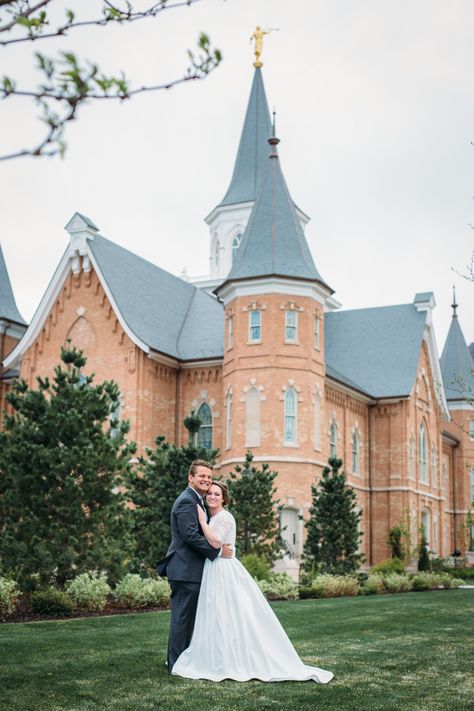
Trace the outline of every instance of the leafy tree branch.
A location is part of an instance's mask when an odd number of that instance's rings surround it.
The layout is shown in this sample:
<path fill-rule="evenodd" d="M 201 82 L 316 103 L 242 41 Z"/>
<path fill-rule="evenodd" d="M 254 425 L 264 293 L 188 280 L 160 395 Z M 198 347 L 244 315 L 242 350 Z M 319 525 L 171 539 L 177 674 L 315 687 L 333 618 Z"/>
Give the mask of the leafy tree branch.
<path fill-rule="evenodd" d="M 220 50 L 211 46 L 210 38 L 203 32 L 198 38 L 197 51 L 187 50 L 188 64 L 182 76 L 162 83 L 134 86 L 122 71 L 119 75 L 105 75 L 96 64 L 81 59 L 73 52 L 62 50 L 56 58 L 49 57 L 40 52 L 35 52 L 36 68 L 41 76 L 40 84 L 33 88 L 19 87 L 13 77 L 4 75 L 0 80 L 0 101 L 31 99 L 40 110 L 39 120 L 45 125 L 44 135 L 37 144 L 0 156 L 0 161 L 29 156 L 63 156 L 66 149 L 64 137 L 66 125 L 77 117 L 78 111 L 82 104 L 93 101 L 115 100 L 121 102 L 142 93 L 168 89 L 185 82 L 203 79 L 223 60 Z M 8 13 L 9 20 L 0 25 L 0 34 L 11 32 L 18 28 L 26 34 L 0 41 L 0 45 L 64 36 L 72 29 L 94 25 L 102 27 L 112 22 L 130 23 L 140 19 L 153 18 L 164 11 L 194 4 L 201 0 L 184 0 L 173 2 L 162 0 L 138 11 L 128 2 L 122 7 L 107 0 L 102 0 L 102 16 L 96 19 L 78 20 L 72 10 L 66 9 L 66 20 L 49 31 L 50 23 L 47 10 L 55 0 L 42 0 L 34 4 L 28 0 L 0 0 L 0 24 L 2 20 L 2 13 Z"/>

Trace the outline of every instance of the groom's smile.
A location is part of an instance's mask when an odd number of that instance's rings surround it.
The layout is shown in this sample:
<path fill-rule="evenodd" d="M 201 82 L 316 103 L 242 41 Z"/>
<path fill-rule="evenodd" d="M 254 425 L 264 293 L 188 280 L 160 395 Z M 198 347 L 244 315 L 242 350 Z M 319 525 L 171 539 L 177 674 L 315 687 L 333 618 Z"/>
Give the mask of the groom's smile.
<path fill-rule="evenodd" d="M 208 468 L 199 464 L 198 466 L 196 466 L 193 474 L 189 476 L 189 483 L 192 488 L 200 494 L 202 495 L 206 494 L 211 485 L 212 481 L 212 471 Z"/>

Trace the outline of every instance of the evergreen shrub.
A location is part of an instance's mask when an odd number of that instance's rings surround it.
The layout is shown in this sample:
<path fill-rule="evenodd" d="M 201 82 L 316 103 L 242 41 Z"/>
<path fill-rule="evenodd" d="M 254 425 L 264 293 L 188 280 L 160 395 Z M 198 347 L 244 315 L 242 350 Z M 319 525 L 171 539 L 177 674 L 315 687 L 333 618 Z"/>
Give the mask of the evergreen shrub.
<path fill-rule="evenodd" d="M 381 574 L 376 573 L 370 574 L 365 582 L 360 588 L 361 594 L 366 595 L 381 594 L 385 592 L 384 580 Z"/>
<path fill-rule="evenodd" d="M 285 600 L 296 599 L 299 597 L 298 590 L 298 586 L 292 578 L 286 573 L 271 573 L 268 580 L 258 580 L 257 582 L 263 594 L 270 600 Z"/>
<path fill-rule="evenodd" d="M 396 573 L 392 573 L 383 577 L 383 585 L 388 593 L 407 592 L 412 589 L 412 582 L 408 576 Z"/>
<path fill-rule="evenodd" d="M 12 614 L 15 610 L 19 601 L 20 593 L 16 582 L 0 575 L 0 618 L 6 617 Z"/>
<path fill-rule="evenodd" d="M 269 581 L 271 570 L 269 562 L 263 556 L 255 554 L 246 554 L 239 560 L 252 577 L 260 581 L 264 580 Z"/>
<path fill-rule="evenodd" d="M 305 587 L 300 593 L 300 597 L 323 598 L 346 596 L 356 596 L 359 592 L 359 587 L 357 579 L 353 576 L 341 575 L 322 574 L 317 576 L 313 579 L 310 587 Z"/>
<path fill-rule="evenodd" d="M 404 564 L 402 560 L 397 558 L 390 558 L 382 561 L 376 565 L 371 568 L 371 573 L 379 573 L 383 575 L 388 574 L 394 573 L 401 574 L 405 573 L 405 568 Z"/>
<path fill-rule="evenodd" d="M 163 605 L 168 603 L 170 598 L 170 587 L 166 579 L 141 578 L 138 574 L 127 574 L 120 580 L 115 589 L 113 595 L 119 604 L 123 605 L 131 609 L 136 609 L 152 605 Z"/>
<path fill-rule="evenodd" d="M 74 611 L 74 602 L 70 595 L 58 589 L 50 587 L 43 590 L 39 590 L 32 593 L 30 599 L 32 611 L 37 614 L 44 615 L 49 615 L 68 616 Z"/>
<path fill-rule="evenodd" d="M 77 608 L 89 611 L 101 611 L 105 606 L 111 589 L 107 581 L 107 577 L 105 573 L 92 572 L 81 574 L 71 581 L 66 584 L 66 591 L 72 598 Z"/>
<path fill-rule="evenodd" d="M 432 590 L 437 589 L 446 585 L 450 587 L 450 583 L 447 579 L 444 574 L 435 573 L 431 573 L 427 571 L 422 571 L 412 576 L 412 587 L 414 591 Z"/>

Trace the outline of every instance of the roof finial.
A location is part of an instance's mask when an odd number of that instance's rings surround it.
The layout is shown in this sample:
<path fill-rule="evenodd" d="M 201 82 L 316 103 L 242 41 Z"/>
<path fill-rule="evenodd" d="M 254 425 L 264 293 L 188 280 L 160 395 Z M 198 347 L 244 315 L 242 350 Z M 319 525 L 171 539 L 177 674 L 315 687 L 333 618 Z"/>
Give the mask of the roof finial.
<path fill-rule="evenodd" d="M 272 158 L 278 158 L 278 154 L 276 148 L 276 147 L 280 141 L 276 136 L 276 111 L 274 108 L 273 112 L 272 131 L 272 136 L 268 140 L 268 142 L 272 148 L 269 157 Z"/>
<path fill-rule="evenodd" d="M 453 302 L 451 305 L 453 309 L 453 318 L 457 318 L 457 315 L 456 310 L 458 306 L 457 302 L 456 304 L 455 286 L 453 284 Z"/>
<path fill-rule="evenodd" d="M 262 51 L 263 43 L 263 36 L 270 33 L 272 31 L 279 31 L 279 28 L 269 28 L 268 30 L 264 30 L 259 26 L 257 26 L 256 29 L 250 39 L 250 41 L 255 40 L 255 44 L 254 51 L 255 56 L 254 67 L 259 68 L 263 66 L 263 64 L 260 59 Z"/>

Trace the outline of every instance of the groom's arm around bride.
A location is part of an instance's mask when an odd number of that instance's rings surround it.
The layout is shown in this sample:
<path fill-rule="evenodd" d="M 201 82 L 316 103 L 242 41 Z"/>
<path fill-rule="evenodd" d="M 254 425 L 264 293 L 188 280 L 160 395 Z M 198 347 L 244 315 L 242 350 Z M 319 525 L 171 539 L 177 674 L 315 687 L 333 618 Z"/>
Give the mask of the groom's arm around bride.
<path fill-rule="evenodd" d="M 180 653 L 189 646 L 193 630 L 197 604 L 205 559 L 213 560 L 219 555 L 220 549 L 213 548 L 204 537 L 197 516 L 197 505 L 205 509 L 203 499 L 212 482 L 212 473 L 211 466 L 202 460 L 197 460 L 191 464 L 188 476 L 188 486 L 176 499 L 171 512 L 171 527 L 172 539 L 166 557 L 157 564 L 158 573 L 167 577 L 171 587 L 171 618 L 168 649 L 168 671 L 170 672 Z"/>

